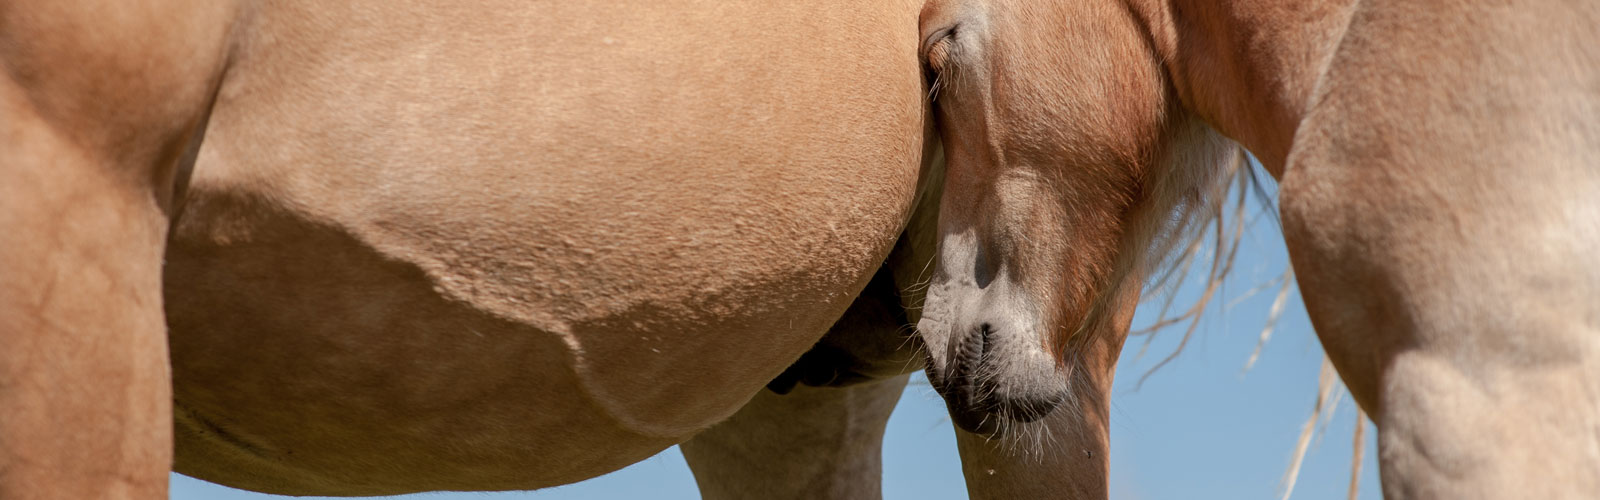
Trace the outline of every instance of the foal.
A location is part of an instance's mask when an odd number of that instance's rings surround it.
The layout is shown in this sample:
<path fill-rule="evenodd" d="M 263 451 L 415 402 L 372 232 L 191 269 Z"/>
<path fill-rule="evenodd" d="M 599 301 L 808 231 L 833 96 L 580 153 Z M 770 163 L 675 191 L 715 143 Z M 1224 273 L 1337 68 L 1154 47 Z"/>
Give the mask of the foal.
<path fill-rule="evenodd" d="M 1286 241 L 1313 324 L 1354 397 L 1378 425 L 1383 490 L 1391 498 L 1594 498 L 1600 491 L 1600 271 L 1589 265 L 1600 242 L 1600 172 L 1593 163 L 1600 147 L 1600 4 L 1545 2 L 1511 8 L 1487 2 L 1301 2 L 1126 0 L 1105 2 L 934 0 L 922 13 L 923 55 L 941 83 L 936 112 L 949 159 L 938 263 L 920 330 L 932 353 L 929 372 L 963 423 L 982 431 L 996 418 L 1028 420 L 1086 390 L 1076 386 L 1087 347 L 1124 334 L 1127 320 L 1118 316 L 1166 243 L 1184 234 L 1184 209 L 1211 193 L 1217 167 L 1184 158 L 1213 156 L 1212 129 L 1239 142 L 1279 181 Z"/>

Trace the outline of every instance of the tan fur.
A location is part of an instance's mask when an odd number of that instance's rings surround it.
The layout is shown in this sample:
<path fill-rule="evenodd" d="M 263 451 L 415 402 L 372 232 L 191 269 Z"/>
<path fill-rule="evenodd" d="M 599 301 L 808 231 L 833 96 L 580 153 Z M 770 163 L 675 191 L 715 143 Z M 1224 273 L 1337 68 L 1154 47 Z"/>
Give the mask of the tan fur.
<path fill-rule="evenodd" d="M 158 286 L 165 286 L 171 345 L 178 471 L 226 484 L 279 494 L 383 494 L 432 489 L 527 489 L 589 478 L 646 457 L 729 416 L 822 335 L 881 264 L 908 216 L 922 162 L 926 110 L 916 49 L 916 3 L 520 2 L 462 2 L 10 2 L 0 6 L 3 200 L 0 234 L 30 236 L 2 248 L 0 377 L 1 497 L 161 497 L 169 458 L 167 377 Z M 167 213 L 172 174 L 209 110 L 209 123 L 179 214 Z M 168 218 L 177 220 L 158 276 Z"/>
<path fill-rule="evenodd" d="M 1513 6 L 1485 2 L 1322 2 L 1133 0 L 1124 3 L 972 1 L 942 3 L 941 15 L 924 16 L 923 36 L 956 26 L 956 43 L 935 53 L 955 83 L 940 93 L 941 135 L 952 150 L 946 200 L 1004 192 L 1006 176 L 1081 176 L 1110 185 L 1087 196 L 1109 204 L 1143 183 L 1138 170 L 1108 172 L 1080 166 L 1108 158 L 1104 153 L 1162 144 L 1149 125 L 1167 116 L 1194 115 L 1250 149 L 1280 182 L 1286 241 L 1310 314 L 1330 357 L 1359 403 L 1377 422 L 1384 489 L 1391 498 L 1592 498 L 1600 495 L 1600 316 L 1600 274 L 1587 264 L 1600 244 L 1600 174 L 1592 167 L 1600 146 L 1600 34 L 1600 9 L 1585 2 L 1542 2 Z M 1055 224 L 1073 232 L 1036 232 L 1051 242 L 1005 256 L 1016 261 L 1074 258 L 1062 285 L 1035 288 L 1027 300 L 1079 312 L 1090 289 L 1070 284 L 1105 268 L 1093 260 L 1129 221 L 1090 204 L 1068 183 L 1036 197 L 1066 208 Z M 972 219 L 995 234 L 1020 232 L 1007 221 L 1039 212 L 1035 207 L 977 205 L 940 225 L 960 231 Z M 1108 86 L 1108 72 L 1138 83 Z M 1095 54 L 1125 54 L 1107 66 Z M 998 366 L 1028 366 L 1026 361 L 992 360 Z M 1131 92 L 1166 82 L 1155 94 Z"/>
<path fill-rule="evenodd" d="M 173 161 L 185 148 L 213 88 L 232 9 L 227 2 L 181 1 L 18 0 L 0 3 L 0 328 L 0 498 L 165 498 L 170 449 L 170 390 L 159 286 L 161 254 Z M 176 11 L 187 13 L 177 20 L 166 14 Z"/>
<path fill-rule="evenodd" d="M 177 470 L 210 480 L 279 493 L 376 494 L 435 489 L 528 489 L 585 479 L 642 459 L 730 415 L 825 331 L 883 259 L 906 217 L 919 167 L 923 123 L 909 3 L 886 3 L 867 11 L 839 4 L 735 3 L 716 8 L 677 2 L 632 4 L 489 2 L 473 7 L 423 2 L 279 3 L 259 5 L 222 88 L 168 259 L 167 286 L 180 420 Z"/>
<path fill-rule="evenodd" d="M 1291 152 L 1282 187 L 1285 230 L 1311 317 L 1327 350 L 1355 396 L 1376 423 L 1385 493 L 1394 498 L 1595 498 L 1600 492 L 1600 301 L 1600 273 L 1590 264 L 1600 243 L 1600 172 L 1594 168 L 1600 145 L 1600 36 L 1591 28 L 1600 23 L 1600 9 L 1592 4 L 1551 2 L 1514 9 L 1482 3 L 1411 6 L 1371 5 L 1358 9 L 1315 94 Z"/>

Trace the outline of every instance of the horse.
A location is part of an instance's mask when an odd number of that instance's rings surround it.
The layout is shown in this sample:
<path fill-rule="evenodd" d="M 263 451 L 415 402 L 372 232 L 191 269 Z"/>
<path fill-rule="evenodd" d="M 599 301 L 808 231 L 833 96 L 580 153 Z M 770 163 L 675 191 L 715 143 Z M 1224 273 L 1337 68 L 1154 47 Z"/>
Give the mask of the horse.
<path fill-rule="evenodd" d="M 801 436 L 791 454 L 839 461 L 827 473 L 841 496 L 874 497 L 875 438 L 905 374 L 922 364 L 906 354 L 902 324 L 836 322 L 909 299 L 894 289 L 916 283 L 913 271 L 894 272 L 895 285 L 861 296 L 906 228 L 918 193 L 926 193 L 935 149 L 917 40 L 920 2 L 727 3 L 395 2 L 14 0 L 0 12 L 0 235 L 0 409 L 0 498 L 165 498 L 168 469 L 234 487 L 279 494 L 376 495 L 417 491 L 533 489 L 576 481 L 617 469 L 681 441 L 708 496 L 754 487 L 728 470 L 761 462 L 787 477 L 819 477 L 788 455 L 715 447 L 726 436 Z M 1063 465 L 980 439 L 962 452 L 989 484 L 1052 483 L 1055 477 L 1025 474 Z M 778 423 L 843 413 L 856 420 L 801 428 Z M 817 436 L 864 440 L 848 448 L 821 448 Z M 761 393 L 768 384 L 793 396 Z"/>
<path fill-rule="evenodd" d="M 1293 268 L 1318 337 L 1354 398 L 1377 425 L 1382 488 L 1388 498 L 1592 498 L 1600 495 L 1600 279 L 1591 255 L 1600 245 L 1600 171 L 1594 168 L 1600 139 L 1600 6 L 1579 2 L 1542 2 L 1513 6 L 1489 2 L 1292 2 L 931 0 L 921 15 L 922 56 L 937 82 L 936 119 L 948 162 L 939 218 L 939 253 L 917 331 L 929 349 L 929 376 L 963 429 L 998 435 L 1100 391 L 1098 357 L 1127 334 L 1127 311 L 1150 275 L 1172 261 L 1169 250 L 1195 236 L 1196 222 L 1218 195 L 1235 146 L 1250 151 L 1279 185 L 1279 214 Z"/>

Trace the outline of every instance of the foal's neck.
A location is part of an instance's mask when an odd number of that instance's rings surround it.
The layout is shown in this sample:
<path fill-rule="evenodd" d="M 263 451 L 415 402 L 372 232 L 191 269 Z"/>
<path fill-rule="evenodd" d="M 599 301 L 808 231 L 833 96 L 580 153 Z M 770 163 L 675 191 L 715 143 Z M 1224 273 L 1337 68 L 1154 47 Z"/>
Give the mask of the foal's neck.
<path fill-rule="evenodd" d="M 1242 143 L 1275 178 L 1281 176 L 1291 143 L 1313 91 L 1349 21 L 1356 0 L 1308 1 L 1252 0 L 1129 0 L 1134 11 L 1147 24 L 1154 47 L 1164 62 L 1182 103 L 1224 134 Z"/>

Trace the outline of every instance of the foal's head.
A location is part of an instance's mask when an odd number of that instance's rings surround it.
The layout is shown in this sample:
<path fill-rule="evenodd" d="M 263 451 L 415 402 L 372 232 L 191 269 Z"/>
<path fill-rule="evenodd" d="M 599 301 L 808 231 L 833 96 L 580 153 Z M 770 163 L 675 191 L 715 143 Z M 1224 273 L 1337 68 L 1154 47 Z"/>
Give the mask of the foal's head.
<path fill-rule="evenodd" d="M 1145 276 L 1190 222 L 1195 211 L 1221 183 L 1217 168 L 1234 148 L 1177 104 L 1170 84 L 1138 20 L 1121 3 L 1020 0 L 932 0 L 922 15 L 923 56 L 934 83 L 938 123 L 947 159 L 947 175 L 939 216 L 939 252 L 918 329 L 929 351 L 929 379 L 945 397 L 957 424 L 970 431 L 993 435 L 1005 420 L 1025 422 L 1037 419 L 1074 396 L 1073 373 L 1081 347 L 1095 338 L 1122 341 Z"/>

